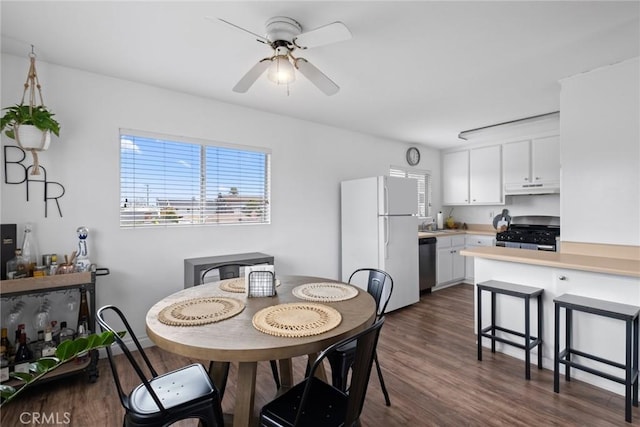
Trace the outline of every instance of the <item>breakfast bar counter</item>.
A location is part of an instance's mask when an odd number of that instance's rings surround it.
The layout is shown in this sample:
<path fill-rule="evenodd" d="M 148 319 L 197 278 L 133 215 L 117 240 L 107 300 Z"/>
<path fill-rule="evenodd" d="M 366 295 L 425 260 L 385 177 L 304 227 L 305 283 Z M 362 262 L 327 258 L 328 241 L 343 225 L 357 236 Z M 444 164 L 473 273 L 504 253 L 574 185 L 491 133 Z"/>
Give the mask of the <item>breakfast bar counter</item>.
<path fill-rule="evenodd" d="M 640 260 L 625 259 L 599 256 L 584 255 L 558 252 L 537 251 L 522 249 L 499 247 L 477 247 L 462 250 L 461 255 L 495 260 L 569 269 L 633 277 L 640 277 Z"/>
<path fill-rule="evenodd" d="M 475 284 L 494 280 L 543 289 L 542 300 L 543 329 L 540 333 L 542 344 L 540 349 L 532 349 L 531 360 L 536 360 L 537 352 L 542 351 L 544 369 L 553 369 L 554 327 L 554 299 L 564 294 L 569 294 L 619 303 L 640 306 L 640 261 L 636 258 L 594 256 L 590 253 L 611 254 L 605 250 L 581 253 L 552 252 L 500 247 L 475 247 L 460 251 L 463 256 L 473 257 Z M 588 353 L 596 354 L 607 359 L 621 362 L 625 361 L 625 324 L 614 319 L 596 319 L 583 313 L 574 313 L 573 321 L 575 328 L 572 339 L 576 347 Z M 511 326 L 514 330 L 525 331 L 521 300 L 502 295 L 497 308 L 496 318 L 499 325 L 504 324 Z M 572 377 L 623 395 L 625 387 L 586 372 L 577 371 Z M 498 344 L 496 350 L 524 360 L 524 350 Z M 483 298 L 482 305 L 483 324 L 489 324 L 489 298 Z M 621 373 L 614 368 L 604 367 L 606 371 L 614 376 Z M 586 360 L 585 364 L 598 369 L 600 364 Z M 533 326 L 532 335 L 537 336 L 538 332 Z M 483 345 L 488 346 L 490 341 L 484 338 Z M 532 369 L 532 377 L 536 376 Z"/>

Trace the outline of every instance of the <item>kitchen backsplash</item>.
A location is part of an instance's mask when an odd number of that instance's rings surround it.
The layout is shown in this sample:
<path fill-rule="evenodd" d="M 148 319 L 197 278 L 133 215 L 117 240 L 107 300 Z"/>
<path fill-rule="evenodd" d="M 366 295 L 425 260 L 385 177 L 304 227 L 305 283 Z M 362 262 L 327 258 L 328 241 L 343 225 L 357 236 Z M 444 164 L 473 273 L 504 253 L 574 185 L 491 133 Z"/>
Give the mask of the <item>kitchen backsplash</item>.
<path fill-rule="evenodd" d="M 486 206 L 444 206 L 442 211 L 446 216 L 453 207 L 453 216 L 456 222 L 465 222 L 471 224 L 491 224 L 495 216 L 501 213 L 503 209 L 509 209 L 509 216 L 534 215 L 541 215 L 560 216 L 560 198 L 559 194 L 551 194 L 547 195 L 530 195 L 506 196 L 506 201 L 505 205 Z"/>

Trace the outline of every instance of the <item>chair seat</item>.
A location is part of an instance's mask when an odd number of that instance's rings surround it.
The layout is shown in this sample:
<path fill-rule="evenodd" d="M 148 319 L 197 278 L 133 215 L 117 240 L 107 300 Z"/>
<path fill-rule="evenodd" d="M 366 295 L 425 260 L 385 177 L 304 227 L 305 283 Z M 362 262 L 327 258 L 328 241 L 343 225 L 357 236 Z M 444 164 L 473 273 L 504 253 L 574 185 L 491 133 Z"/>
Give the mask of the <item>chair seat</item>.
<path fill-rule="evenodd" d="M 210 399 L 214 391 L 208 378 L 208 374 L 202 366 L 198 364 L 194 364 L 185 367 L 154 378 L 149 382 L 164 406 L 168 410 L 175 407 L 200 398 L 204 400 Z M 129 397 L 130 410 L 140 414 L 149 414 L 158 412 L 158 407 L 145 386 L 141 384 L 133 390 Z"/>
<path fill-rule="evenodd" d="M 326 427 L 343 425 L 345 420 L 348 400 L 347 394 L 314 377 L 313 376 L 308 402 L 314 402 L 309 405 L 298 425 L 308 427 Z M 263 407 L 260 416 L 260 425 L 269 427 L 288 426 L 293 426 L 304 388 L 306 383 L 302 382 L 293 387 L 285 393 Z"/>

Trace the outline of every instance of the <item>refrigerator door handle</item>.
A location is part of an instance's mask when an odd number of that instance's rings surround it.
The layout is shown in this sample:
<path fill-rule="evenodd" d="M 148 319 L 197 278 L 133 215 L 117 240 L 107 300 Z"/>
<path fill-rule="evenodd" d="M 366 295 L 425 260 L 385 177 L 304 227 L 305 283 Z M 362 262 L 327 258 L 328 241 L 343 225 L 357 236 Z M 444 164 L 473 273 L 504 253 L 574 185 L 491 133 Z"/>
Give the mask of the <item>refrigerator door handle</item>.
<path fill-rule="evenodd" d="M 384 259 L 388 259 L 389 254 L 388 253 L 389 240 L 390 236 L 389 237 L 390 232 L 389 221 L 389 217 L 385 215 L 384 220 L 384 235 L 385 233 L 384 239 L 385 237 L 384 244 Z"/>
<path fill-rule="evenodd" d="M 384 210 L 383 214 L 385 215 L 389 215 L 389 193 L 387 185 L 385 179 L 384 184 L 384 191 L 383 195 L 384 199 Z"/>

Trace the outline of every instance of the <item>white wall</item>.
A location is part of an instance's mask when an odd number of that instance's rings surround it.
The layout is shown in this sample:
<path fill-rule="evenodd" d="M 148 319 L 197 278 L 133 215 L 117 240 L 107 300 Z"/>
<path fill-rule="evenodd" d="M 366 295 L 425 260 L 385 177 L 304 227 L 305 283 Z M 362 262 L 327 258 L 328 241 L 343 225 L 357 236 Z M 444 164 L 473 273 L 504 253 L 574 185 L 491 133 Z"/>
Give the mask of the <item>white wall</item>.
<path fill-rule="evenodd" d="M 144 337 L 144 316 L 153 303 L 183 287 L 183 258 L 259 251 L 274 255 L 278 274 L 302 274 L 340 278 L 339 185 L 340 180 L 388 173 L 390 165 L 405 165 L 405 152 L 409 145 L 201 98 L 40 62 L 37 66 L 46 104 L 54 111 L 62 126 L 61 138 L 55 138 L 50 149 L 40 155 L 41 164 L 47 168 L 48 180 L 61 182 L 67 193 L 60 199 L 63 217 L 59 217 L 54 204 L 50 202 L 48 216 L 44 218 L 43 192 L 33 184 L 29 203 L 25 199 L 25 185 L 10 185 L 1 183 L 1 223 L 17 223 L 20 235 L 25 222 L 33 222 L 41 253 L 70 254 L 77 246 L 76 229 L 80 224 L 89 227 L 90 258 L 99 266 L 110 268 L 111 275 L 98 278 L 98 305 L 117 304 L 127 313 L 140 336 Z M 272 224 L 266 225 L 220 226 L 124 230 L 119 228 L 119 127 L 271 148 L 272 152 Z M 2 107 L 19 102 L 28 67 L 27 58 L 2 55 Z M 420 169 L 429 169 L 439 177 L 439 152 L 422 146 Z M 2 145 L 15 145 L 14 141 L 2 136 Z"/>
<path fill-rule="evenodd" d="M 561 85 L 561 156 L 562 170 L 561 225 L 563 241 L 629 245 L 640 245 L 640 61 L 636 58 L 562 80 Z"/>

